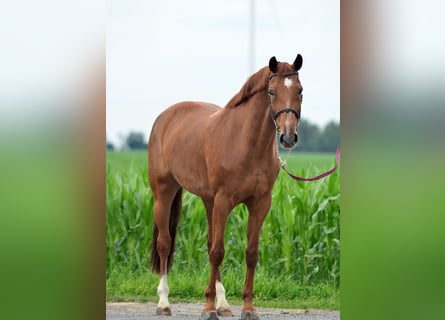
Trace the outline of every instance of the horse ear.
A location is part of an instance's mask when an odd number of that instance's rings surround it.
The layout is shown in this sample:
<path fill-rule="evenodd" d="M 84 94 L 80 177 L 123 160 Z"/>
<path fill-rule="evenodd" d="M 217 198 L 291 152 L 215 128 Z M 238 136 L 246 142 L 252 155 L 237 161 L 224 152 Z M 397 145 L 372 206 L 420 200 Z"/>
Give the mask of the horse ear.
<path fill-rule="evenodd" d="M 295 71 L 299 71 L 300 67 L 301 68 L 303 61 L 302 55 L 298 54 L 293 64 Z"/>
<path fill-rule="evenodd" d="M 271 72 L 275 73 L 277 71 L 278 67 L 278 61 L 277 61 L 275 56 L 274 56 L 270 58 L 269 63 L 269 68 Z"/>

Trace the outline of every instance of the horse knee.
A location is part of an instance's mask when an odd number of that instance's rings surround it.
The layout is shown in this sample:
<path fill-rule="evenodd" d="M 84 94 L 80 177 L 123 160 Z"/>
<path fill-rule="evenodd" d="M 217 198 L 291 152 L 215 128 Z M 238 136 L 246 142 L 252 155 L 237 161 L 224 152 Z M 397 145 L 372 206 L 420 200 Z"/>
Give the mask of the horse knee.
<path fill-rule="evenodd" d="M 225 252 L 224 248 L 213 248 L 210 250 L 210 254 L 209 256 L 211 264 L 220 266 L 219 265 L 222 263 L 224 256 Z"/>
<path fill-rule="evenodd" d="M 246 263 L 247 267 L 254 268 L 255 268 L 258 261 L 258 248 L 248 248 L 246 251 Z"/>

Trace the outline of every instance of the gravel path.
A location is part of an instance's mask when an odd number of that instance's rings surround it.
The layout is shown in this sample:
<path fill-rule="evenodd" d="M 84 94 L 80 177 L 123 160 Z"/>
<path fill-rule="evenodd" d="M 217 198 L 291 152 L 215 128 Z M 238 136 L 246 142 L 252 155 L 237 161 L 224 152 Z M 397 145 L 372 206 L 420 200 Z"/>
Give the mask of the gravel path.
<path fill-rule="evenodd" d="M 110 302 L 106 304 L 106 320 L 147 320 L 149 319 L 158 320 L 162 318 L 155 315 L 157 304 L 152 302 L 142 303 L 135 303 L 131 302 L 119 303 Z M 257 307 L 257 312 L 261 320 L 337 320 L 341 319 L 338 311 L 317 310 L 293 309 L 262 308 Z M 173 317 L 162 317 L 163 319 L 182 320 L 198 320 L 200 314 L 203 306 L 202 304 L 188 303 L 175 303 L 171 305 Z M 218 317 L 223 320 L 239 320 L 241 313 L 241 306 L 230 306 L 235 317 Z"/>

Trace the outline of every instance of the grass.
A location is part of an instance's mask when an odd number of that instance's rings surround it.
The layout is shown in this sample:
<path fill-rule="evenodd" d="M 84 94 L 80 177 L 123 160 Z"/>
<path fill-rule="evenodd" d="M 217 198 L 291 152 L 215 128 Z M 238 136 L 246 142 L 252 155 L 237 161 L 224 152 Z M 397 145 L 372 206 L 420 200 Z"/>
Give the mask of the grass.
<path fill-rule="evenodd" d="M 339 309 L 339 294 L 337 289 L 328 283 L 322 283 L 305 286 L 280 277 L 270 278 L 261 273 L 257 273 L 255 284 L 255 305 L 265 307 L 290 308 L 313 309 Z M 111 275 L 107 281 L 107 300 L 116 302 L 129 301 L 145 302 L 150 301 L 158 301 L 156 290 L 160 277 L 152 273 L 133 273 L 128 271 L 121 271 Z M 183 302 L 181 301 L 204 303 L 204 293 L 208 280 L 208 271 L 192 274 L 188 274 L 175 270 L 169 274 L 170 302 Z M 234 279 L 235 274 L 231 273 L 223 279 L 226 289 L 227 298 L 230 304 L 237 305 L 242 305 L 243 301 L 241 296 L 243 279 Z"/>
<path fill-rule="evenodd" d="M 136 151 L 107 152 L 106 159 L 107 167 L 111 167 L 113 173 L 117 173 L 124 174 L 131 172 L 138 172 L 142 169 L 147 169 L 147 164 L 148 160 L 147 155 L 147 150 L 140 150 Z"/>
<path fill-rule="evenodd" d="M 295 182 L 281 172 L 274 188 L 272 208 L 263 226 L 260 244 L 260 256 L 255 279 L 256 305 L 263 306 L 339 309 L 339 249 L 340 245 L 339 216 L 339 173 L 319 181 L 309 182 Z M 107 221 L 106 225 L 107 287 L 107 299 L 117 301 L 124 300 L 157 301 L 156 289 L 159 278 L 148 270 L 148 259 L 153 225 L 152 214 L 153 201 L 147 178 L 147 156 L 145 151 L 136 152 L 107 153 Z M 169 277 L 171 300 L 203 301 L 209 273 L 206 242 L 207 224 L 202 203 L 195 195 L 185 192 L 183 198 L 183 210 L 178 230 L 174 265 Z M 241 303 L 242 288 L 244 283 L 247 209 L 241 205 L 234 209 L 228 220 L 225 236 L 226 255 L 221 270 L 228 297 L 232 301 Z M 335 156 L 331 154 L 297 154 L 290 157 L 287 167 L 296 174 L 305 176 L 318 174 L 332 167 Z"/>

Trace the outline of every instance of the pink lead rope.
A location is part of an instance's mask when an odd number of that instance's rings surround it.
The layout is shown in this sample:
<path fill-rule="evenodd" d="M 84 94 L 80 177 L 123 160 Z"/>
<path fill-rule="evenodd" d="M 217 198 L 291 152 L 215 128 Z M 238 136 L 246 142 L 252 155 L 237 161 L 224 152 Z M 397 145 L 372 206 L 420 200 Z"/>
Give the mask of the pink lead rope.
<path fill-rule="evenodd" d="M 282 164 L 281 168 L 292 178 L 299 181 L 312 181 L 321 179 L 333 173 L 337 169 L 338 163 L 340 159 L 340 145 L 338 145 L 336 152 L 336 160 L 335 165 L 333 168 L 326 172 L 317 176 L 308 178 L 299 177 L 292 174 L 285 168 L 285 163 Z"/>

